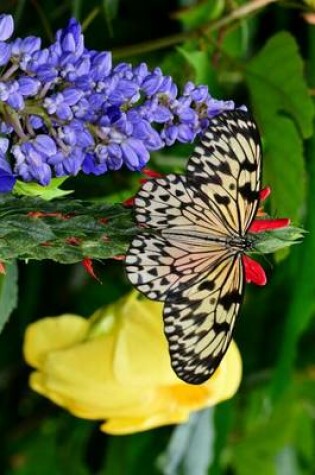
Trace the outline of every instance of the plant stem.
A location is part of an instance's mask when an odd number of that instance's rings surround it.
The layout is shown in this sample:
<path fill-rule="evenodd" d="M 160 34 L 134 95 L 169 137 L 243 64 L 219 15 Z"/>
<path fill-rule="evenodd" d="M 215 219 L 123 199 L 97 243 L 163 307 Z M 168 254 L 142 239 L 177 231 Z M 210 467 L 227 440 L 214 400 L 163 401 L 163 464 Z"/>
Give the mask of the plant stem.
<path fill-rule="evenodd" d="M 211 32 L 217 30 L 258 11 L 269 4 L 281 1 L 282 0 L 253 0 L 235 9 L 224 17 L 214 21 L 197 29 L 190 31 L 167 36 L 153 40 L 115 49 L 113 51 L 113 55 L 115 59 L 119 59 L 123 57 L 138 55 L 165 48 L 181 43 L 185 41 L 199 38 L 201 36 L 207 35 Z"/>

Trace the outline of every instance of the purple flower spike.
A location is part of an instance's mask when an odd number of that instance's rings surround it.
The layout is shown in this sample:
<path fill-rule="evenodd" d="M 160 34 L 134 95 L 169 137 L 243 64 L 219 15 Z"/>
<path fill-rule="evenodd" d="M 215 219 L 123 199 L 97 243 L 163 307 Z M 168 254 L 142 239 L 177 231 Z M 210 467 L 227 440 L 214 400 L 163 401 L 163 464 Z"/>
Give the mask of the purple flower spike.
<path fill-rule="evenodd" d="M 0 15 L 0 98 L 10 114 L 0 118 L 0 131 L 6 138 L 0 140 L 0 192 L 11 191 L 17 178 L 26 182 L 34 181 L 46 186 L 52 177 L 73 176 L 80 172 L 97 175 L 117 170 L 124 166 L 133 171 L 142 169 L 149 160 L 150 152 L 178 142 L 189 143 L 207 128 L 211 118 L 221 112 L 236 107 L 232 101 L 217 100 L 210 95 L 207 86 L 188 82 L 181 93 L 171 77 L 164 75 L 159 67 L 151 71 L 144 62 L 134 67 L 127 63 L 120 63 L 113 66 L 111 53 L 107 51 L 99 52 L 85 48 L 81 25 L 73 18 L 64 29 L 57 32 L 55 42 L 46 48 L 42 49 L 40 38 L 33 36 L 14 39 L 11 43 L 6 42 L 13 32 L 13 18 L 9 15 Z M 14 130 L 8 119 L 14 116 Z"/>

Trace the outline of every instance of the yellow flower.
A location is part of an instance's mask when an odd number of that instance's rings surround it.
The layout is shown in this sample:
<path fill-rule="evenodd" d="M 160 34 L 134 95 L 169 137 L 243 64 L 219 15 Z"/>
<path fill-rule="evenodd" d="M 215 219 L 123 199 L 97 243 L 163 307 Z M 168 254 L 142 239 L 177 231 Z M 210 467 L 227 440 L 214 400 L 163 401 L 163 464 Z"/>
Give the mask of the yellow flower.
<path fill-rule="evenodd" d="M 31 324 L 26 331 L 24 346 L 25 360 L 37 370 L 30 375 L 30 385 L 32 389 L 45 396 L 77 416 L 84 418 L 105 420 L 101 427 L 103 431 L 114 434 L 126 434 L 144 430 L 163 425 L 183 422 L 187 420 L 191 411 L 210 406 L 233 396 L 239 385 L 241 377 L 241 360 L 239 352 L 233 341 L 220 366 L 210 380 L 199 386 L 189 385 L 177 378 L 170 365 L 169 356 L 162 324 L 162 304 L 145 299 L 133 291 L 126 297 L 111 305 L 100 309 L 88 320 L 76 315 L 67 314 L 56 317 L 48 317 Z"/>

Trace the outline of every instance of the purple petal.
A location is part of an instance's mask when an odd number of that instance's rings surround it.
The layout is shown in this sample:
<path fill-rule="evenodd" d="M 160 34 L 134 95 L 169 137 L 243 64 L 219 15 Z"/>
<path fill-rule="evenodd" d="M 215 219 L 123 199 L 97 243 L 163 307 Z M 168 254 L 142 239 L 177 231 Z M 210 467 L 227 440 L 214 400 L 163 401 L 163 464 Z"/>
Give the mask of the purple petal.
<path fill-rule="evenodd" d="M 177 137 L 178 141 L 182 142 L 183 143 L 191 143 L 195 138 L 196 134 L 188 125 L 184 124 L 180 124 L 179 126 L 178 124 L 178 135 Z"/>
<path fill-rule="evenodd" d="M 8 149 L 9 145 L 9 140 L 7 138 L 1 137 L 0 138 L 0 153 L 1 155 L 5 155 Z"/>
<path fill-rule="evenodd" d="M 22 78 L 18 79 L 19 91 L 23 96 L 33 96 L 37 94 L 39 90 L 41 83 L 36 79 L 28 77 L 20 77 Z"/>
<path fill-rule="evenodd" d="M 8 44 L 4 42 L 0 42 L 0 66 L 5 65 L 7 64 L 11 57 L 11 45 Z"/>
<path fill-rule="evenodd" d="M 112 68 L 112 57 L 110 52 L 104 52 L 96 55 L 93 60 L 91 68 L 93 72 L 94 77 L 97 79 L 101 80 L 105 77 L 108 76 Z"/>
<path fill-rule="evenodd" d="M 167 107 L 160 105 L 161 106 L 157 106 L 155 110 L 152 113 L 152 120 L 159 123 L 164 123 L 172 119 L 173 117 L 173 115 L 171 111 Z"/>
<path fill-rule="evenodd" d="M 63 104 L 58 105 L 56 112 L 57 117 L 63 120 L 68 120 L 73 118 L 73 114 L 70 107 L 66 104 L 65 103 Z"/>
<path fill-rule="evenodd" d="M 5 41 L 11 37 L 13 33 L 14 29 L 14 24 L 13 17 L 10 15 L 9 15 L 4 14 L 0 15 L 0 41 Z"/>
<path fill-rule="evenodd" d="M 11 191 L 12 191 L 16 181 L 16 177 L 11 173 L 2 168 L 0 163 L 0 193 L 7 193 Z"/>
<path fill-rule="evenodd" d="M 147 76 L 143 82 L 141 86 L 141 87 L 148 96 L 151 96 L 157 92 L 163 80 L 163 77 L 155 74 L 150 74 L 152 75 Z"/>
<path fill-rule="evenodd" d="M 25 105 L 23 97 L 19 92 L 14 92 L 9 95 L 7 102 L 11 107 L 17 110 L 21 110 L 23 109 Z"/>
<path fill-rule="evenodd" d="M 44 134 L 39 134 L 36 138 L 33 143 L 34 149 L 41 154 L 45 156 L 51 156 L 57 153 L 57 149 L 55 141 L 49 136 Z"/>
<path fill-rule="evenodd" d="M 69 89 L 65 89 L 62 93 L 62 95 L 67 105 L 71 106 L 76 104 L 82 97 L 83 96 L 83 92 L 81 90 L 74 88 L 67 88 Z"/>
<path fill-rule="evenodd" d="M 144 146 L 142 142 L 136 139 L 130 138 L 121 144 L 121 148 L 123 153 L 125 163 L 129 169 L 134 170 L 139 170 L 146 164 L 149 159 L 149 154 L 147 150 Z"/>

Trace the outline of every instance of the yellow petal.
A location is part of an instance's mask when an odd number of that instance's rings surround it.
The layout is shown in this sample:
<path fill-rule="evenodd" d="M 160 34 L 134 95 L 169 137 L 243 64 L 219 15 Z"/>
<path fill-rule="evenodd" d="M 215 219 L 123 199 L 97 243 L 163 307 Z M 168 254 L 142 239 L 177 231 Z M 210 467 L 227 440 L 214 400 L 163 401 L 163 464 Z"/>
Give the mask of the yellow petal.
<path fill-rule="evenodd" d="M 114 418 L 107 421 L 101 425 L 101 430 L 112 435 L 124 435 L 147 430 L 161 426 L 182 423 L 187 421 L 189 417 L 189 413 L 187 411 L 179 410 L 178 411 L 170 414 L 166 411 L 162 413 L 153 413 L 145 418 L 134 418 L 130 417 L 122 418 Z"/>
<path fill-rule="evenodd" d="M 88 327 L 88 321 L 80 316 L 69 314 L 65 314 L 60 317 L 48 317 L 38 321 L 28 326 L 25 335 L 23 350 L 27 363 L 36 368 L 40 368 L 46 356 L 50 351 L 63 348 L 71 347 L 84 338 Z"/>
<path fill-rule="evenodd" d="M 137 293 L 133 292 L 127 297 L 110 306 L 98 310 L 89 320 L 73 315 L 64 315 L 54 318 L 47 318 L 30 325 L 26 333 L 24 348 L 27 361 L 39 370 L 30 375 L 30 385 L 34 390 L 46 396 L 75 415 L 90 419 L 105 419 L 102 430 L 112 433 L 121 434 L 144 430 L 161 425 L 183 422 L 188 418 L 191 411 L 215 404 L 233 395 L 237 389 L 241 378 L 241 361 L 239 352 L 233 341 L 218 369 L 209 381 L 200 386 L 190 385 L 179 380 L 171 368 L 166 340 L 163 332 L 162 313 L 163 304 L 138 297 Z"/>
<path fill-rule="evenodd" d="M 118 333 L 113 364 L 113 368 L 116 378 L 123 384 L 129 384 L 142 386 L 146 384 L 150 386 L 175 383 L 180 381 L 171 368 L 167 344 L 163 329 L 163 321 L 162 316 L 163 308 L 163 304 L 142 298 L 135 298 L 131 296 L 120 309 L 120 328 Z"/>

